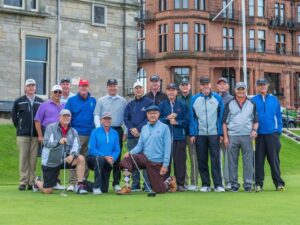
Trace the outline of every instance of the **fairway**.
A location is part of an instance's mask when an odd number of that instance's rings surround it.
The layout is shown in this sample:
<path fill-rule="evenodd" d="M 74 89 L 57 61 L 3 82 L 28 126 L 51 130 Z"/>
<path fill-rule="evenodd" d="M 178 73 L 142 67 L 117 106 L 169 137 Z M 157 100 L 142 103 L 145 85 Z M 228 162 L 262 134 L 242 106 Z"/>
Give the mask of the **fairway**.
<path fill-rule="evenodd" d="M 287 184 L 285 192 L 276 192 L 271 180 L 268 165 L 266 169 L 265 190 L 260 193 L 246 193 L 241 190 L 237 193 L 228 192 L 224 193 L 204 193 L 196 192 L 170 193 L 158 195 L 154 198 L 150 198 L 144 193 L 134 193 L 129 196 L 119 196 L 112 192 L 99 196 L 92 195 L 80 196 L 69 192 L 67 197 L 61 196 L 58 191 L 51 195 L 45 195 L 28 191 L 22 192 L 18 191 L 17 152 L 15 144 L 14 128 L 8 125 L 0 127 L 0 135 L 4 138 L 0 145 L 0 178 L 0 224 L 7 225 L 13 224 L 36 225 L 50 224 L 65 225 L 73 224 L 136 225 L 171 225 L 184 224 L 188 225 L 199 224 L 235 224 L 239 225 L 248 224 L 296 225 L 300 224 L 300 218 L 299 214 L 300 206 L 300 146 L 285 138 L 282 138 L 281 160 L 283 177 Z"/>

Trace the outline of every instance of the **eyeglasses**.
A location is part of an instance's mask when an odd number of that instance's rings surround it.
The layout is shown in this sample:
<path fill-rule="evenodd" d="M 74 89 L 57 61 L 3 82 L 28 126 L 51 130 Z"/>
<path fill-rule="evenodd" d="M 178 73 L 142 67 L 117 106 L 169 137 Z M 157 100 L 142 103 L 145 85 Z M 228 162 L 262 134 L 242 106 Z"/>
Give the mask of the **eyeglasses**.
<path fill-rule="evenodd" d="M 62 94 L 62 91 L 57 91 L 57 90 L 52 93 L 56 94 Z"/>

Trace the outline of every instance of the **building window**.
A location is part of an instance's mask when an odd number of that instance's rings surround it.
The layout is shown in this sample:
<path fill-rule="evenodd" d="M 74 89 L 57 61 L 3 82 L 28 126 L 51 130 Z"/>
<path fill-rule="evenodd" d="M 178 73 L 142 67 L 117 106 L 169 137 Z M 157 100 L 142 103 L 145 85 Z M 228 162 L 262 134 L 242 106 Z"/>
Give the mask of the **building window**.
<path fill-rule="evenodd" d="M 266 80 L 268 81 L 269 85 L 269 92 L 276 96 L 284 94 L 280 91 L 280 74 L 278 73 L 265 73 L 264 75 Z"/>
<path fill-rule="evenodd" d="M 137 81 L 141 82 L 143 84 L 144 90 L 144 94 L 146 94 L 147 90 L 147 76 L 146 72 L 144 68 L 139 68 L 138 70 L 137 77 Z"/>
<path fill-rule="evenodd" d="M 300 5 L 298 5 L 297 8 L 297 22 L 300 23 Z"/>
<path fill-rule="evenodd" d="M 276 33 L 275 35 L 276 49 L 276 53 L 279 54 L 286 54 L 286 36 L 284 34 L 280 34 Z"/>
<path fill-rule="evenodd" d="M 24 9 L 25 7 L 24 0 L 4 0 L 4 5 L 5 7 L 18 8 Z"/>
<path fill-rule="evenodd" d="M 98 26 L 106 26 L 107 20 L 107 11 L 106 6 L 99 5 L 93 4 L 92 7 L 92 24 Z"/>
<path fill-rule="evenodd" d="M 159 25 L 159 52 L 167 52 L 168 40 L 168 25 L 166 24 L 161 24 L 163 25 Z"/>
<path fill-rule="evenodd" d="M 177 51 L 183 50 L 184 51 L 188 50 L 188 23 L 175 23 L 174 26 L 174 50 Z"/>
<path fill-rule="evenodd" d="M 266 41 L 265 32 L 264 30 L 258 30 L 257 34 L 258 36 L 258 46 L 257 51 L 260 52 L 265 52 Z"/>
<path fill-rule="evenodd" d="M 196 10 L 206 10 L 206 5 L 205 0 L 194 0 L 194 5 Z"/>
<path fill-rule="evenodd" d="M 264 17 L 265 5 L 264 0 L 257 0 L 257 9 L 258 9 L 257 13 L 258 17 Z"/>
<path fill-rule="evenodd" d="M 255 30 L 251 29 L 249 31 L 249 51 L 253 52 L 254 50 L 255 52 Z"/>
<path fill-rule="evenodd" d="M 177 67 L 175 68 L 174 69 L 174 83 L 176 83 L 179 87 L 179 85 L 184 78 L 189 80 L 190 74 L 190 68 L 188 67 Z"/>
<path fill-rule="evenodd" d="M 194 27 L 195 37 L 195 42 L 194 40 L 195 46 L 195 51 L 205 52 L 206 50 L 206 26 L 207 25 L 203 24 L 196 23 Z"/>
<path fill-rule="evenodd" d="M 254 16 L 255 12 L 255 5 L 254 0 L 249 0 L 248 5 L 249 3 L 249 9 L 248 7 L 249 10 L 248 15 L 250 16 Z"/>
<path fill-rule="evenodd" d="M 37 84 L 37 89 L 36 93 L 40 95 L 47 95 L 46 91 L 47 87 L 46 88 L 48 77 L 48 43 L 49 39 L 40 37 L 28 36 L 26 36 L 25 49 L 25 80 L 29 78 L 32 78 L 36 80 Z"/>
<path fill-rule="evenodd" d="M 223 18 L 233 19 L 234 18 L 234 14 L 233 11 L 234 7 L 233 2 L 226 8 L 228 9 L 224 10 L 222 14 Z M 223 8 L 227 7 L 225 6 L 231 1 L 229 0 L 222 0 Z"/>
<path fill-rule="evenodd" d="M 275 18 L 278 26 L 279 25 L 280 25 L 284 24 L 285 20 L 285 5 L 283 4 L 275 3 Z"/>
<path fill-rule="evenodd" d="M 159 11 L 161 12 L 162 11 L 166 11 L 167 9 L 167 0 L 159 0 Z"/>
<path fill-rule="evenodd" d="M 137 46 L 138 54 L 138 58 L 144 58 L 145 56 L 145 30 L 144 28 L 140 28 L 139 30 L 138 28 L 137 41 L 138 45 Z"/>
<path fill-rule="evenodd" d="M 174 9 L 188 9 L 188 4 L 189 0 L 174 0 Z"/>
<path fill-rule="evenodd" d="M 297 54 L 300 55 L 300 35 L 298 35 L 298 50 Z"/>
<path fill-rule="evenodd" d="M 234 95 L 235 93 L 235 83 L 236 85 L 235 70 L 232 68 L 228 67 L 222 70 L 222 77 L 223 77 L 227 78 L 229 86 L 229 90 L 230 94 Z"/>
<path fill-rule="evenodd" d="M 234 29 L 232 28 L 225 28 L 227 27 L 223 28 L 223 50 L 233 50 L 234 48 Z"/>

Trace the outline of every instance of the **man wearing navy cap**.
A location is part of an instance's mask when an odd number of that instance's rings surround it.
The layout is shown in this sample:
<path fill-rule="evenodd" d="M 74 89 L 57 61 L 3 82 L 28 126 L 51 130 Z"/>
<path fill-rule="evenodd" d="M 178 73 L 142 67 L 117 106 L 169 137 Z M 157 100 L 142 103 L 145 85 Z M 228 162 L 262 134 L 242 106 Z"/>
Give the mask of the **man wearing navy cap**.
<path fill-rule="evenodd" d="M 159 76 L 157 75 L 152 75 L 150 78 L 150 91 L 146 94 L 146 98 L 147 97 L 153 100 L 155 105 L 159 105 L 161 101 L 167 99 L 167 95 L 163 92 L 161 90 L 161 80 Z"/>
<path fill-rule="evenodd" d="M 174 159 L 174 173 L 176 178 L 178 191 L 185 191 L 184 182 L 185 184 L 186 166 L 186 135 L 185 130 L 188 126 L 189 120 L 189 113 L 186 104 L 176 98 L 178 92 L 176 83 L 171 83 L 166 87 L 168 99 L 161 102 L 159 106 L 161 114 L 160 115 L 160 120 L 164 123 L 168 125 L 171 133 L 171 137 L 172 145 L 173 149 L 171 149 L 171 160 L 168 171 L 166 177 L 170 176 L 171 168 L 171 163 Z"/>
<path fill-rule="evenodd" d="M 164 193 L 169 190 L 170 191 L 175 192 L 177 188 L 176 181 L 175 177 L 169 177 L 165 180 L 165 176 L 168 170 L 170 160 L 171 144 L 171 137 L 169 129 L 167 125 L 159 121 L 160 112 L 158 106 L 153 105 L 146 108 L 148 122 L 142 129 L 140 137 L 137 145 L 130 152 L 125 154 L 123 159 L 120 164 L 121 169 L 124 170 L 125 179 L 125 186 L 117 193 L 122 195 L 127 194 L 131 192 L 129 181 L 132 173 L 136 169 L 132 158 L 132 156 L 140 169 L 146 169 L 150 182 L 152 189 L 157 193 Z"/>
<path fill-rule="evenodd" d="M 99 98 L 96 106 L 94 112 L 94 122 L 97 129 L 100 125 L 100 116 L 105 112 L 110 112 L 112 117 L 112 122 L 111 127 L 117 131 L 119 136 L 119 146 L 122 150 L 122 141 L 126 139 L 126 135 L 125 135 L 122 127 L 124 119 L 124 113 L 127 102 L 124 98 L 117 94 L 118 88 L 118 83 L 117 79 L 109 79 L 107 82 L 107 94 L 104 96 Z M 119 166 L 121 154 L 119 154 L 118 158 L 115 162 L 113 166 L 113 187 L 115 191 L 119 191 L 121 189 L 120 185 L 121 173 Z"/>
<path fill-rule="evenodd" d="M 252 101 L 256 103 L 259 124 L 257 132 L 258 136 L 256 140 L 256 145 L 255 158 L 256 162 L 255 173 L 256 177 L 255 179 L 256 187 L 256 191 L 258 192 L 263 190 L 264 174 L 264 166 L 266 155 L 270 165 L 273 182 L 275 186 L 277 191 L 283 191 L 284 189 L 285 183 L 281 177 L 280 166 L 280 162 L 279 155 L 281 146 L 280 141 L 280 136 L 282 132 L 282 128 L 283 124 L 282 121 L 281 108 L 280 103 L 276 97 L 268 93 L 268 89 L 269 85 L 266 79 L 262 78 L 257 80 L 256 84 L 258 92 L 258 94 L 252 98 Z"/>
<path fill-rule="evenodd" d="M 65 77 L 61 79 L 60 85 L 62 89 L 61 102 L 62 103 L 66 104 L 66 103 L 68 100 L 70 98 L 74 96 L 75 96 L 75 94 L 71 92 L 70 91 L 71 86 L 71 82 L 69 78 L 67 77 Z"/>

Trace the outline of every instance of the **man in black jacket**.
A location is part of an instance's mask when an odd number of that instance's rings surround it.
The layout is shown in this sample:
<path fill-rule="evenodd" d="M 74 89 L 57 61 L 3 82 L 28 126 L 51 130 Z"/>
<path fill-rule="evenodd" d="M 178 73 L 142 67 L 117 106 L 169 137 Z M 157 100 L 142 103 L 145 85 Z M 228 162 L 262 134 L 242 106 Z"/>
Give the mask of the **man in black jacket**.
<path fill-rule="evenodd" d="M 158 106 L 163 100 L 167 99 L 167 95 L 163 92 L 161 90 L 161 80 L 159 76 L 157 75 L 152 75 L 150 78 L 150 90 L 145 96 L 153 100 L 154 104 Z"/>
<path fill-rule="evenodd" d="M 28 190 L 32 190 L 32 185 L 35 178 L 36 160 L 37 162 L 38 144 L 37 133 L 34 124 L 34 118 L 37 111 L 39 107 L 43 100 L 35 95 L 36 89 L 36 84 L 35 80 L 31 79 L 27 79 L 25 83 L 25 95 L 20 97 L 15 100 L 12 111 L 12 120 L 17 130 L 17 145 L 19 149 L 19 173 L 20 177 L 19 184 L 19 190 L 22 191 L 26 190 L 26 185 Z"/>

